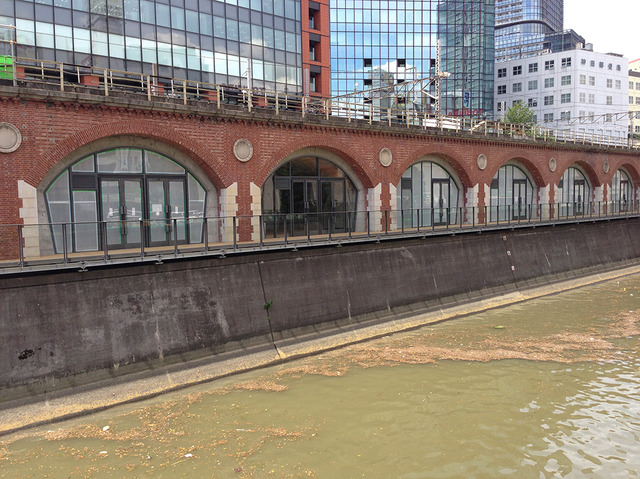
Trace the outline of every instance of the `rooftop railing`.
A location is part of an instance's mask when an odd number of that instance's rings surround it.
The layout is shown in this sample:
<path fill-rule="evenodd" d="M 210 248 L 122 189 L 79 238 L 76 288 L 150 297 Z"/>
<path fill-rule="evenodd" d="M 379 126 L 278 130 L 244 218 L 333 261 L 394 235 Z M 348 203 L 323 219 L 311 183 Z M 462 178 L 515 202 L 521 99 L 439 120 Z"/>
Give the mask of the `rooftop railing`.
<path fill-rule="evenodd" d="M 636 202 L 522 204 L 480 207 L 411 208 L 396 210 L 282 214 L 270 213 L 257 216 L 178 218 L 158 220 L 108 221 L 73 223 L 0 225 L 0 275 L 63 269 L 85 270 L 89 268 L 136 263 L 157 263 L 184 258 L 216 257 L 249 252 L 284 250 L 367 242 L 511 229 L 563 223 L 581 223 L 640 217 L 640 204 Z M 150 241 L 158 232 L 162 233 L 162 244 Z"/>
<path fill-rule="evenodd" d="M 64 92 L 90 93 L 111 97 L 135 95 L 141 99 L 177 103 L 199 107 L 221 109 L 236 108 L 251 112 L 267 112 L 273 115 L 293 114 L 302 118 L 312 114 L 318 121 L 333 119 L 402 128 L 437 131 L 460 132 L 472 135 L 506 137 L 521 140 L 604 146 L 615 148 L 640 148 L 640 143 L 630 138 L 534 125 L 522 125 L 464 117 L 443 116 L 428 112 L 405 108 L 385 107 L 351 98 L 323 99 L 306 96 L 301 94 L 255 89 L 239 86 L 217 84 L 86 66 L 67 64 L 59 62 L 16 57 L 4 64 L 0 82 L 12 82 L 21 87 L 54 89 Z"/>

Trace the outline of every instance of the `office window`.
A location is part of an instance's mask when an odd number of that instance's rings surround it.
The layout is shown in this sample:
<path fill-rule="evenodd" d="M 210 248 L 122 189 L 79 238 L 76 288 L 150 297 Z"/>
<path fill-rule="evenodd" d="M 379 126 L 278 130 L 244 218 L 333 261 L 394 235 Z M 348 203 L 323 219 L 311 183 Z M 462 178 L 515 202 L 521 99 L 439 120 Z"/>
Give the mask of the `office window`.
<path fill-rule="evenodd" d="M 568 121 L 572 118 L 571 117 L 570 111 L 564 111 L 562 112 L 561 113 L 561 121 Z"/>
<path fill-rule="evenodd" d="M 607 79 L 606 82 L 606 87 L 608 88 L 612 88 L 613 86 L 613 80 L 611 79 Z"/>
<path fill-rule="evenodd" d="M 513 67 L 513 75 L 521 75 L 522 73 L 522 66 L 520 65 Z"/>
<path fill-rule="evenodd" d="M 561 84 L 562 86 L 566 86 L 571 85 L 571 75 L 561 76 Z"/>
<path fill-rule="evenodd" d="M 512 106 L 514 106 L 522 104 L 522 100 L 513 100 L 512 102 Z"/>
<path fill-rule="evenodd" d="M 554 121 L 554 117 L 553 113 L 545 113 L 544 116 L 544 122 L 550 122 Z"/>
<path fill-rule="evenodd" d="M 634 89 L 634 83 L 635 82 L 631 81 L 629 83 L 629 89 Z"/>
<path fill-rule="evenodd" d="M 561 94 L 561 103 L 570 103 L 571 101 L 571 93 L 563 93 L 565 94 Z"/>
<path fill-rule="evenodd" d="M 587 59 L 583 58 L 581 60 L 581 65 L 586 65 L 586 60 Z"/>
<path fill-rule="evenodd" d="M 585 103 L 586 101 L 586 94 L 584 92 L 580 92 L 579 95 L 579 102 L 581 103 Z"/>
<path fill-rule="evenodd" d="M 621 66 L 622 65 L 618 64 L 616 66 L 616 71 L 621 71 Z"/>
<path fill-rule="evenodd" d="M 545 106 L 549 106 L 554 104 L 554 96 L 550 95 L 552 96 L 545 96 L 544 99 L 544 104 Z"/>
<path fill-rule="evenodd" d="M 502 101 L 498 101 L 500 102 L 497 102 L 497 111 L 502 111 L 506 110 L 506 102 Z"/>
<path fill-rule="evenodd" d="M 634 89 L 639 90 L 640 90 L 640 82 L 636 82 L 635 86 L 636 88 Z"/>
<path fill-rule="evenodd" d="M 613 104 L 612 97 L 613 96 L 607 96 L 606 99 L 606 105 L 611 105 Z"/>
<path fill-rule="evenodd" d="M 634 98 L 633 96 L 629 96 L 629 104 L 633 104 L 634 102 Z"/>
<path fill-rule="evenodd" d="M 497 70 L 497 74 L 498 78 L 502 78 L 506 77 L 507 72 L 506 68 L 500 68 Z"/>
<path fill-rule="evenodd" d="M 570 57 L 566 58 L 562 58 L 561 61 L 561 67 L 564 68 L 570 67 L 572 63 L 572 58 Z"/>
<path fill-rule="evenodd" d="M 532 63 L 528 65 L 528 69 L 529 73 L 533 73 L 538 72 L 538 63 Z"/>
<path fill-rule="evenodd" d="M 615 80 L 615 88 L 619 90 L 620 88 L 621 90 L 621 80 Z"/>
<path fill-rule="evenodd" d="M 551 78 L 547 78 L 544 80 L 544 84 L 545 88 L 555 87 L 554 86 L 554 79 L 552 76 Z"/>
<path fill-rule="evenodd" d="M 518 83 L 513 83 L 512 88 L 512 92 L 514 93 L 518 93 L 522 91 L 522 83 L 520 82 L 516 82 Z"/>
<path fill-rule="evenodd" d="M 545 71 L 552 70 L 555 68 L 555 64 L 554 60 L 547 60 L 549 61 L 545 61 Z"/>
<path fill-rule="evenodd" d="M 593 67 L 595 67 L 595 61 L 593 60 L 590 61 L 590 66 Z"/>
<path fill-rule="evenodd" d="M 531 80 L 529 81 L 528 82 L 528 89 L 529 91 L 538 89 L 538 81 L 536 80 Z"/>
<path fill-rule="evenodd" d="M 591 86 L 595 86 L 595 77 L 593 76 L 589 76 L 589 85 Z"/>
<path fill-rule="evenodd" d="M 636 105 L 640 105 L 640 96 L 639 96 L 635 98 L 635 101 Z"/>
<path fill-rule="evenodd" d="M 528 107 L 533 108 L 533 107 L 537 107 L 537 99 L 535 98 L 532 98 L 528 99 Z"/>
<path fill-rule="evenodd" d="M 590 92 L 588 99 L 589 100 L 588 103 L 593 104 L 595 103 L 595 94 L 591 93 Z"/>
<path fill-rule="evenodd" d="M 613 67 L 612 63 L 608 63 L 607 69 L 610 70 L 614 69 L 613 68 Z"/>
<path fill-rule="evenodd" d="M 599 68 L 602 68 L 600 69 L 604 68 L 604 62 L 600 61 L 598 64 Z"/>
<path fill-rule="evenodd" d="M 640 126 L 638 125 L 636 125 L 634 129 L 635 133 L 640 133 Z"/>
<path fill-rule="evenodd" d="M 499 85 L 497 88 L 497 92 L 499 95 L 502 94 L 506 94 L 506 85 Z"/>
<path fill-rule="evenodd" d="M 579 81 L 581 85 L 586 85 L 586 75 L 581 74 L 579 78 Z"/>

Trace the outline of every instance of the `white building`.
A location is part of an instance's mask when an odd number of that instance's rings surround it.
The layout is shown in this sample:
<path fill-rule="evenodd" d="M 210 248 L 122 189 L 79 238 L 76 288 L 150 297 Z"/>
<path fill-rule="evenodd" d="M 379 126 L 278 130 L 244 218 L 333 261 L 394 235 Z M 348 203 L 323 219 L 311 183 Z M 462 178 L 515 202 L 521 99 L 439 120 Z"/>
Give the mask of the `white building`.
<path fill-rule="evenodd" d="M 619 55 L 595 53 L 590 49 L 583 48 L 496 63 L 494 76 L 495 84 L 494 119 L 504 118 L 508 109 L 518 101 L 529 106 L 535 112 L 535 120 L 538 125 L 556 129 L 568 130 L 580 134 L 613 136 L 619 138 L 628 138 L 628 60 Z"/>

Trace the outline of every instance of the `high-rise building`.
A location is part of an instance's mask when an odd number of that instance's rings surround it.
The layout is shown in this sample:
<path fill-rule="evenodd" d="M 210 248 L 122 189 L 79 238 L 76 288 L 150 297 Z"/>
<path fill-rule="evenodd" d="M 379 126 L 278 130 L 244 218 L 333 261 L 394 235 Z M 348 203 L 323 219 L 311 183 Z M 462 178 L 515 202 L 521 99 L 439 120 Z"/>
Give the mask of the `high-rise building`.
<path fill-rule="evenodd" d="M 495 0 L 495 35 L 496 61 L 507 60 L 535 55 L 545 50 L 545 36 L 563 30 L 564 0 Z"/>
<path fill-rule="evenodd" d="M 328 1 L 321 0 L 72 0 L 0 0 L 0 25 L 11 25 L 15 36 L 17 56 L 133 72 L 221 84 L 233 84 L 293 93 L 329 94 Z"/>
<path fill-rule="evenodd" d="M 335 96 L 376 88 L 383 89 L 383 93 L 378 93 L 375 101 L 392 106 L 394 102 L 404 101 L 410 108 L 422 111 L 433 111 L 433 105 L 427 96 L 416 95 L 410 98 L 384 97 L 384 90 L 393 95 L 394 85 L 436 75 L 437 41 L 440 41 L 440 71 L 449 74 L 441 83 L 441 114 L 490 117 L 493 109 L 494 21 L 494 0 L 424 0 L 401 2 L 332 0 L 330 4 L 331 22 L 331 94 Z"/>
<path fill-rule="evenodd" d="M 570 131 L 579 135 L 626 138 L 628 130 L 627 104 L 629 80 L 627 69 L 628 61 L 620 55 L 597 53 L 587 49 L 575 49 L 569 51 L 550 53 L 496 63 L 496 105 L 495 118 L 503 118 L 509 108 L 518 102 L 527 105 L 535 114 L 534 121 L 543 126 L 554 129 Z"/>

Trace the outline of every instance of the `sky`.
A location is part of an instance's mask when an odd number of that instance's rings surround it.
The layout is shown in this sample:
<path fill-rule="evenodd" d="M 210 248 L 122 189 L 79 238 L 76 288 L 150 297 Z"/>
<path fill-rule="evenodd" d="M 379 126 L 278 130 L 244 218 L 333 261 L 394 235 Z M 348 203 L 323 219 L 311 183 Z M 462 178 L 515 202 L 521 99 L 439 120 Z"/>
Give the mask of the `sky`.
<path fill-rule="evenodd" d="M 592 43 L 596 53 L 618 53 L 623 55 L 630 61 L 640 58 L 640 35 L 639 31 L 640 21 L 640 0 L 564 0 L 564 28 L 574 30 L 585 39 L 587 43 Z"/>

